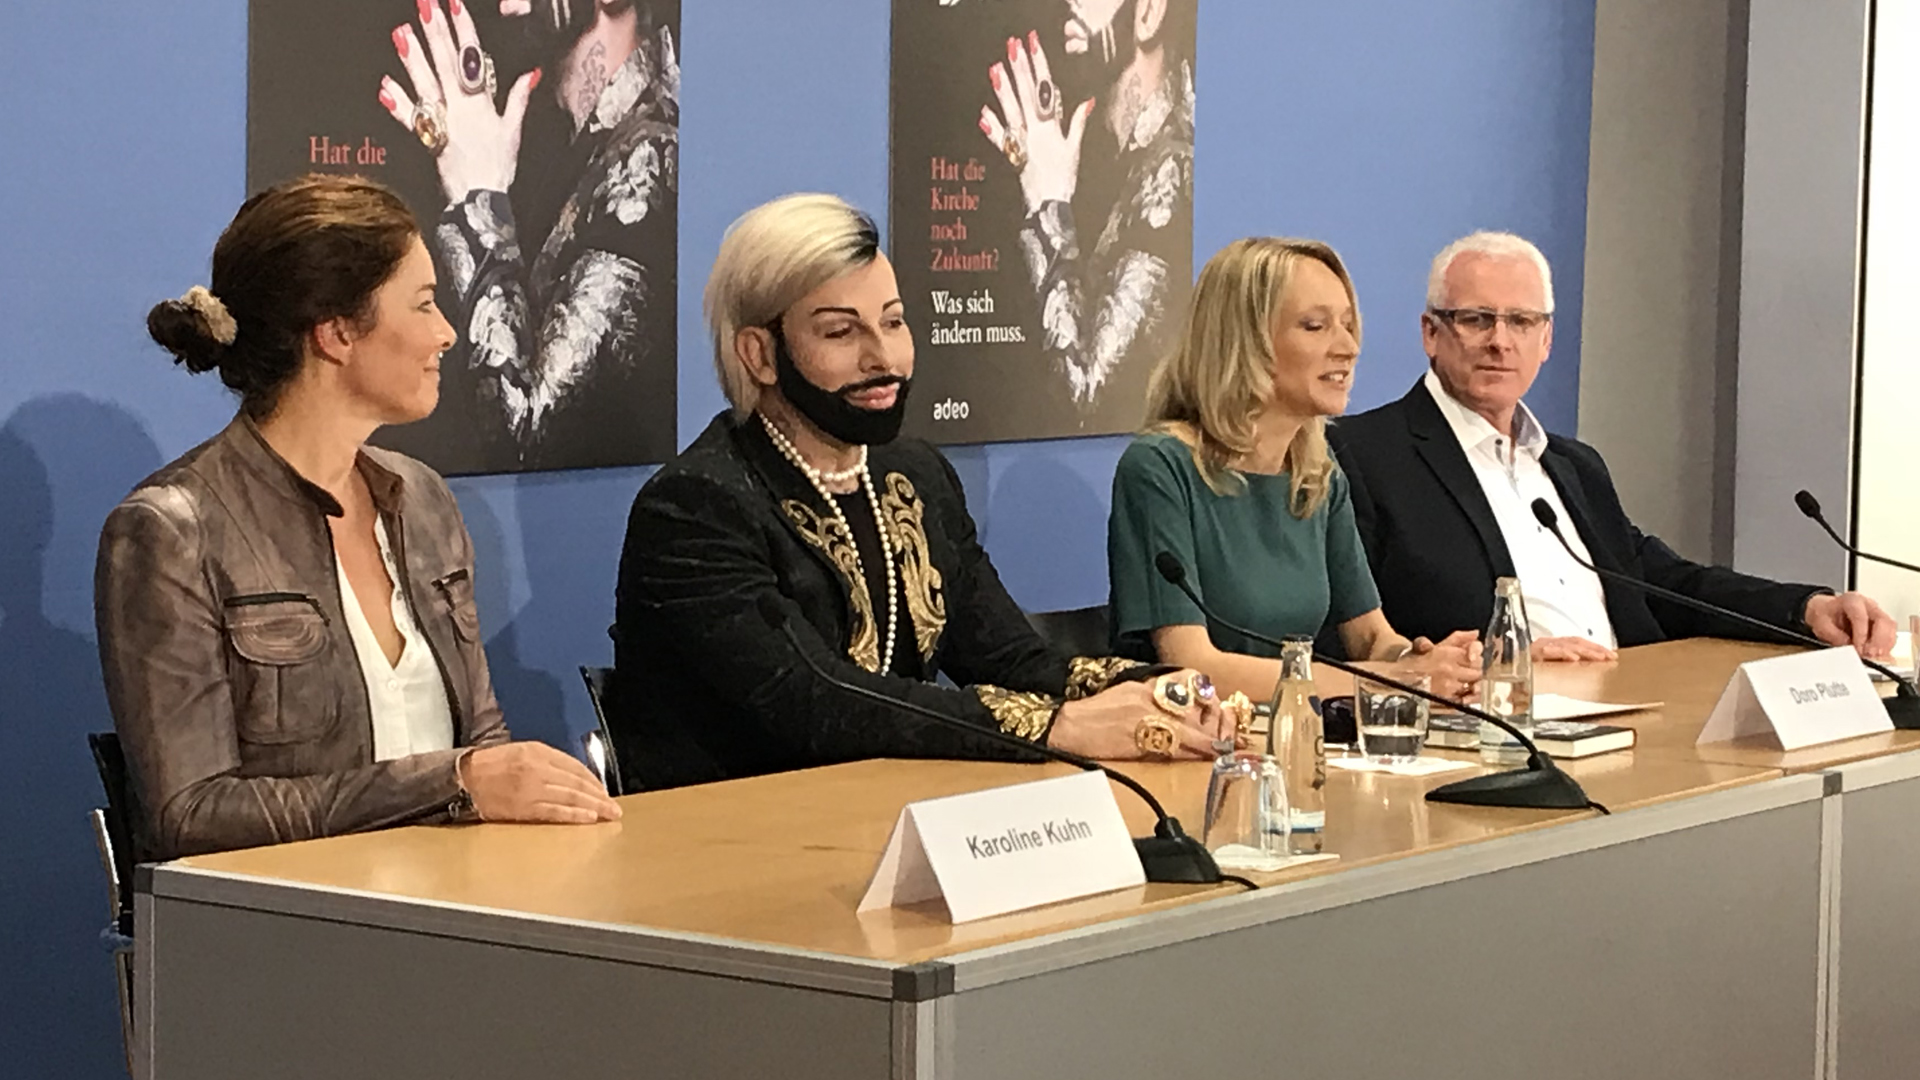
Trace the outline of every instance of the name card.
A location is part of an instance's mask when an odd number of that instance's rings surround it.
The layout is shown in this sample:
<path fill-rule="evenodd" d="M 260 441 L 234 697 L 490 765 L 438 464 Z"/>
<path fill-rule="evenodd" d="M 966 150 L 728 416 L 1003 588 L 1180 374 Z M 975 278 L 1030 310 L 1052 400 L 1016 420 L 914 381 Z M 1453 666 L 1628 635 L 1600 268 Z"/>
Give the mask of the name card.
<path fill-rule="evenodd" d="M 1738 668 L 1722 694 L 1695 745 L 1726 741 L 1745 736 L 1771 733 L 1784 751 L 1893 729 L 1891 721 L 1857 653 L 1847 646 L 1748 662 Z"/>
<path fill-rule="evenodd" d="M 903 809 L 858 911 L 943 898 L 954 924 L 1145 883 L 1144 871 L 1105 775 L 1086 773 L 912 803 Z"/>

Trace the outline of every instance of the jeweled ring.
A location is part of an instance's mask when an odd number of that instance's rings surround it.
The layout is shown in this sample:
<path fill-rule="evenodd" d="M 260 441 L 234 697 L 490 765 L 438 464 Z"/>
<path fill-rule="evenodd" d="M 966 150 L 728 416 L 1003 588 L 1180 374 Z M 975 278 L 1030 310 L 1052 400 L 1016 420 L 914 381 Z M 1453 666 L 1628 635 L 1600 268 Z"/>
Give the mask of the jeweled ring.
<path fill-rule="evenodd" d="M 1022 170 L 1027 162 L 1028 157 L 1024 141 L 1018 136 L 1009 131 L 1004 138 L 1002 144 L 1002 149 L 1012 167 L 1017 170 Z"/>
<path fill-rule="evenodd" d="M 1142 718 L 1135 727 L 1134 736 L 1136 747 L 1143 758 L 1163 760 L 1171 759 L 1179 744 L 1179 736 L 1176 726 L 1163 718 L 1151 715 Z"/>
<path fill-rule="evenodd" d="M 1195 703 L 1197 695 L 1193 682 L 1175 675 L 1163 675 L 1154 680 L 1152 687 L 1152 696 L 1157 707 L 1174 717 L 1184 717 L 1187 709 Z M 1210 681 L 1208 687 L 1211 691 Z"/>
<path fill-rule="evenodd" d="M 486 81 L 485 76 L 489 58 L 476 44 L 468 44 L 461 48 L 458 58 L 458 68 L 459 84 L 462 90 L 469 94 L 479 94 L 485 89 Z"/>
<path fill-rule="evenodd" d="M 419 141 L 436 157 L 446 148 L 448 140 L 446 125 L 446 109 L 443 103 L 436 101 L 415 103 L 410 125 Z"/>
<path fill-rule="evenodd" d="M 1059 115 L 1059 93 L 1055 84 L 1049 79 L 1043 79 L 1038 82 L 1035 95 L 1036 117 L 1042 121 L 1056 121 Z"/>

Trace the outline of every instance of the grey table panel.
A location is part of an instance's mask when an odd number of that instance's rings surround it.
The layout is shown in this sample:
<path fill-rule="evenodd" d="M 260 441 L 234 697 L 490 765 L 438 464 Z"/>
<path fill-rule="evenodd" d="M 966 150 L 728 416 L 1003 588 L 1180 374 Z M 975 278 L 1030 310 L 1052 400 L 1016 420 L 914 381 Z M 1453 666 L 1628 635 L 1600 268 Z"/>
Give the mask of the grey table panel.
<path fill-rule="evenodd" d="M 1821 802 L 1816 799 L 1217 934 L 1211 937 L 964 991 L 952 999 L 952 1076 L 958 1080 L 1185 1075 L 1202 1068 L 1219 1075 L 1489 1077 L 1730 1076 L 1805 1080 L 1818 1070 L 1821 950 Z"/>
<path fill-rule="evenodd" d="M 1556 1076 L 1676 1075 L 1807 1076 L 1823 1068 L 1834 876 L 1827 873 L 1839 828 L 1821 776 L 1792 777 L 961 954 L 913 968 L 661 931 L 550 919 L 166 867 L 151 871 L 138 904 L 145 1031 L 158 1033 L 155 1076 L 604 1076 L 1060 1077 L 1186 1074 L 1197 1062 L 1271 1075 L 1530 1076 L 1548 1058 Z M 1391 990 L 1399 1014 L 1374 1025 L 1366 1007 Z M 1526 1017 L 1494 1039 L 1495 1008 Z M 1484 960 L 1497 948 L 1519 959 L 1495 971 Z"/>
<path fill-rule="evenodd" d="M 1852 1080 L 1909 1080 L 1920 1072 L 1920 776 L 1920 754 L 1844 768 L 1839 869 L 1835 1057 L 1837 1076 Z"/>
<path fill-rule="evenodd" d="M 301 918 L 308 918 L 558 953 L 889 1000 L 896 995 L 896 967 L 881 961 L 644 926 L 577 920 L 324 886 L 305 885 L 170 864 L 136 869 L 136 894 L 190 901 Z M 144 941 L 151 936 L 141 930 L 135 937 Z"/>
<path fill-rule="evenodd" d="M 565 1077 L 569 1080 L 622 1077 L 726 1078 L 776 1076 L 839 1080 L 890 1075 L 895 1011 L 890 1001 L 518 947 L 159 897 L 148 899 L 150 1018 L 152 1076 L 160 1080 L 300 1078 Z"/>

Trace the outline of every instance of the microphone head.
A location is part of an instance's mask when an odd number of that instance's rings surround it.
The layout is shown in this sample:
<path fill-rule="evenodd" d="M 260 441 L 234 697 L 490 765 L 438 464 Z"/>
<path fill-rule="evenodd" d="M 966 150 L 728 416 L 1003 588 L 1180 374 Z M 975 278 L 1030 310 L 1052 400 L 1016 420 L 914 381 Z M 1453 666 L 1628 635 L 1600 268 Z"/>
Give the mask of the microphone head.
<path fill-rule="evenodd" d="M 1799 510 L 1807 517 L 1818 521 L 1821 517 L 1821 508 L 1817 499 L 1808 491 L 1803 489 L 1795 493 L 1794 500 Z"/>
<path fill-rule="evenodd" d="M 1162 577 L 1170 584 L 1177 586 L 1184 582 L 1186 575 L 1186 570 L 1180 560 L 1170 552 L 1162 551 L 1155 557 L 1155 566 Z"/>
<path fill-rule="evenodd" d="M 779 631 L 785 627 L 788 621 L 788 617 L 777 595 L 771 592 L 765 592 L 758 597 L 757 604 L 758 613 L 771 629 Z"/>
<path fill-rule="evenodd" d="M 1539 523 L 1551 531 L 1557 531 L 1557 514 L 1547 500 L 1543 498 L 1537 498 L 1531 502 L 1531 509 L 1534 516 Z"/>

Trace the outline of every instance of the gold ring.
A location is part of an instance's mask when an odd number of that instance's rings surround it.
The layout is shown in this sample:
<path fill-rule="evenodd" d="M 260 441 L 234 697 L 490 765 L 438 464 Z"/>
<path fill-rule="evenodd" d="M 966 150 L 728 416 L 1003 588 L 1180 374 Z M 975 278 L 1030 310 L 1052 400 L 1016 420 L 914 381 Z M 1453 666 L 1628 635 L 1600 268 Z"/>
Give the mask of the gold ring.
<path fill-rule="evenodd" d="M 415 103 L 411 126 L 418 139 L 436 157 L 446 148 L 448 141 L 445 105 L 441 101 Z"/>
<path fill-rule="evenodd" d="M 1241 740 L 1251 737 L 1254 708 L 1250 698 L 1243 692 L 1235 691 L 1222 702 L 1222 709 L 1234 722 L 1236 734 Z"/>
<path fill-rule="evenodd" d="M 1028 157 L 1024 141 L 1017 135 L 1010 131 L 1005 135 L 1002 145 L 1002 149 L 1013 168 L 1017 170 L 1022 170 L 1027 162 Z"/>
<path fill-rule="evenodd" d="M 1163 711 L 1177 718 L 1185 718 L 1187 709 L 1195 704 L 1197 697 L 1196 689 L 1191 680 L 1172 675 L 1162 675 L 1154 680 L 1152 687 L 1153 702 Z"/>
<path fill-rule="evenodd" d="M 1134 736 L 1136 747 L 1143 758 L 1159 760 L 1171 759 L 1180 742 L 1176 726 L 1161 717 L 1150 715 L 1141 719 L 1136 726 Z"/>

